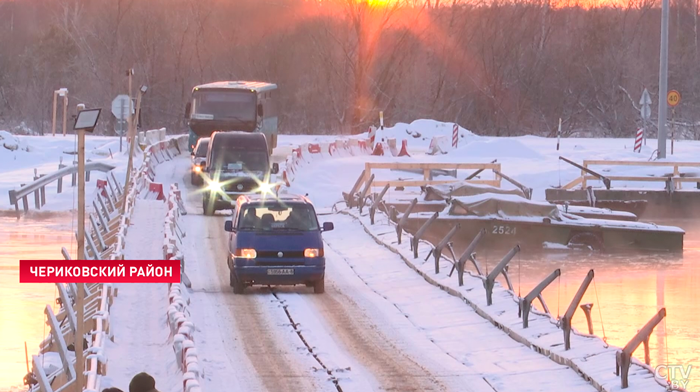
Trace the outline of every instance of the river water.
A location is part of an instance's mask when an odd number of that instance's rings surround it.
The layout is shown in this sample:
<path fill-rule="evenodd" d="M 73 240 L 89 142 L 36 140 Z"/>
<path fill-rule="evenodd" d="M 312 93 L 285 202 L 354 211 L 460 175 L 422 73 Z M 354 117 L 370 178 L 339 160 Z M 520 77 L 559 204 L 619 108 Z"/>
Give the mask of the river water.
<path fill-rule="evenodd" d="M 666 254 L 646 255 L 603 255 L 584 252 L 550 252 L 546 254 L 518 254 L 509 263 L 509 276 L 515 292 L 524 296 L 552 272 L 560 267 L 561 275 L 543 293 L 547 305 L 553 316 L 563 315 L 589 270 L 594 269 L 595 278 L 589 287 L 581 303 L 593 303 L 592 320 L 594 334 L 605 338 L 609 344 L 622 348 L 661 308 L 666 307 L 667 317 L 655 329 L 650 339 L 650 358 L 652 367 L 662 364 L 692 366 L 688 391 L 700 390 L 700 277 L 700 224 L 692 221 L 657 221 L 658 224 L 678 226 L 686 230 L 683 255 L 674 256 Z M 483 269 L 492 269 L 507 252 L 477 255 Z M 574 315 L 573 324 L 578 331 L 587 333 L 588 329 L 584 313 L 579 307 Z M 644 348 L 642 344 L 635 352 L 635 357 L 644 361 Z M 541 310 L 540 302 L 535 300 L 533 304 Z M 614 371 L 614 363 L 610 363 L 610 372 Z M 499 278 L 502 285 L 506 286 L 505 279 Z M 517 306 L 512 310 L 517 313 Z"/>
<path fill-rule="evenodd" d="M 38 353 L 38 346 L 49 331 L 45 323 L 44 309 L 50 304 L 56 312 L 55 299 L 58 295 L 54 284 L 19 284 L 18 265 L 20 259 L 62 259 L 61 246 L 70 250 L 76 246 L 71 223 L 71 217 L 68 213 L 41 218 L 23 218 L 19 220 L 13 217 L 0 217 L 0 354 L 0 391 L 15 391 L 26 390 L 22 383 L 23 376 L 27 373 L 24 344 L 27 344 L 29 358 Z"/>
<path fill-rule="evenodd" d="M 620 255 L 610 256 L 592 255 L 580 252 L 552 253 L 545 255 L 517 254 L 510 263 L 510 277 L 515 291 L 525 295 L 542 279 L 557 268 L 561 268 L 561 277 L 553 282 L 544 292 L 545 300 L 554 316 L 563 314 L 589 269 L 595 269 L 595 278 L 581 302 L 594 304 L 592 313 L 594 333 L 605 337 L 610 345 L 623 346 L 662 307 L 666 307 L 667 317 L 655 330 L 650 341 L 652 366 L 660 364 L 692 365 L 690 391 L 700 390 L 700 288 L 700 225 L 695 229 L 690 222 L 662 222 L 686 229 L 685 250 L 682 256 L 654 255 L 629 257 Z M 19 259 L 61 259 L 60 248 L 64 246 L 74 251 L 75 243 L 70 215 L 65 214 L 42 219 L 21 219 L 0 217 L 0 354 L 0 392 L 22 390 L 22 378 L 26 372 L 24 345 L 26 340 L 30 356 L 37 353 L 39 343 L 48 332 L 43 311 L 48 303 L 55 308 L 56 288 L 50 284 L 19 284 L 17 267 Z M 482 268 L 492 268 L 504 254 L 484 254 L 478 255 Z M 582 310 L 578 309 L 573 320 L 574 327 L 583 332 L 588 330 Z M 643 345 L 634 355 L 643 361 Z M 614 363 L 610 363 L 610 372 L 614 371 Z"/>

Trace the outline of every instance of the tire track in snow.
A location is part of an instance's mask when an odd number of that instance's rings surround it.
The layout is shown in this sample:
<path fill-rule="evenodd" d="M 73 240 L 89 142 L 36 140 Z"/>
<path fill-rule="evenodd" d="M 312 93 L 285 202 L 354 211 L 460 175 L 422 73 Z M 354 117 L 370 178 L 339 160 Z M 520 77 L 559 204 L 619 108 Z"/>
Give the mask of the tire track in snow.
<path fill-rule="evenodd" d="M 297 334 L 299 338 L 303 343 L 308 351 L 327 373 L 330 377 L 331 382 L 332 381 L 338 392 L 343 392 L 338 380 L 333 373 L 333 369 L 330 369 L 320 358 L 314 351 L 314 348 L 308 343 L 291 314 L 287 306 L 283 304 L 283 309 L 291 324 Z M 282 304 L 283 302 L 277 293 L 273 292 L 272 291 L 272 295 Z"/>
<path fill-rule="evenodd" d="M 315 362 L 301 344 L 285 313 L 276 299 L 268 292 L 253 290 L 242 296 L 232 294 L 228 279 L 229 272 L 226 264 L 228 233 L 223 231 L 224 216 L 219 215 L 210 217 L 202 215 L 201 198 L 197 189 L 189 183 L 189 161 L 185 159 L 176 159 L 163 170 L 159 178 L 165 186 L 171 182 L 178 182 L 189 214 L 183 217 L 187 233 L 185 251 L 186 269 L 192 282 L 192 311 L 196 324 L 204 326 L 198 337 L 197 347 L 208 368 L 215 370 L 206 373 L 210 389 L 219 390 L 242 390 L 299 391 L 336 390 L 312 371 Z"/>

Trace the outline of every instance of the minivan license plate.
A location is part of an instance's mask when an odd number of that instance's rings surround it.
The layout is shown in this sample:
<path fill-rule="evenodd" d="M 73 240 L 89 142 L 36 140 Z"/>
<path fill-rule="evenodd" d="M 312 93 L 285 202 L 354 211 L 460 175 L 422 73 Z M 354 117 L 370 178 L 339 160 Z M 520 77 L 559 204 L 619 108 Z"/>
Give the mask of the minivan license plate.
<path fill-rule="evenodd" d="M 291 269 L 267 269 L 267 275 L 294 275 L 294 269 L 289 268 Z"/>

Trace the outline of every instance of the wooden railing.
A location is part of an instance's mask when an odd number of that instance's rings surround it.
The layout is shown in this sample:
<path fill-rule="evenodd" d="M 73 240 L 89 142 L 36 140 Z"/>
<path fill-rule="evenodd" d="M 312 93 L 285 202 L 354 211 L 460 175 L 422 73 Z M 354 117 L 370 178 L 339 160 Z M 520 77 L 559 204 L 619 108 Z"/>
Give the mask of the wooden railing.
<path fill-rule="evenodd" d="M 395 170 L 423 170 L 423 180 L 410 179 L 392 180 L 372 180 L 371 187 L 377 187 L 382 188 L 388 185 L 391 187 L 414 187 L 430 185 L 448 184 L 463 181 L 478 184 L 483 184 L 496 187 L 500 187 L 502 178 L 500 174 L 501 168 L 501 163 L 399 163 L 395 162 L 385 163 L 365 163 L 364 177 L 361 184 L 365 185 L 369 182 L 373 175 L 372 170 L 384 169 Z M 493 171 L 493 179 L 488 180 L 482 179 L 477 179 L 461 180 L 457 178 L 448 180 L 433 180 L 431 174 L 432 170 L 489 170 Z"/>
<path fill-rule="evenodd" d="M 651 167 L 665 167 L 672 168 L 674 172 L 660 176 L 640 176 L 606 175 L 604 177 L 611 181 L 636 182 L 659 182 L 666 183 L 671 182 L 674 189 L 680 189 L 683 182 L 700 183 L 700 177 L 694 177 L 686 176 L 687 173 L 681 173 L 681 168 L 697 168 L 700 172 L 700 162 L 690 162 L 626 161 L 590 160 L 584 160 L 583 167 L 592 172 L 591 166 L 628 166 Z M 561 188 L 566 189 L 573 189 L 580 184 L 583 190 L 587 187 L 587 182 L 591 180 L 600 180 L 602 176 L 595 176 L 581 169 L 581 175 Z"/>

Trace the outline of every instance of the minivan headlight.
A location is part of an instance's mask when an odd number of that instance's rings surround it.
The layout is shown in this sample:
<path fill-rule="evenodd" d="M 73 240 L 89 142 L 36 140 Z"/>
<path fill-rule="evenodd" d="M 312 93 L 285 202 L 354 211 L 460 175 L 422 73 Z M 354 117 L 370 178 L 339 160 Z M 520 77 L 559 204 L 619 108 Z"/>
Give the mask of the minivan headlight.
<path fill-rule="evenodd" d="M 216 181 L 211 181 L 208 185 L 207 189 L 214 192 L 220 192 L 224 189 L 222 189 L 222 184 Z"/>
<path fill-rule="evenodd" d="M 304 257 L 309 258 L 314 258 L 323 256 L 323 249 L 313 248 L 308 248 L 304 250 Z"/>
<path fill-rule="evenodd" d="M 234 255 L 237 257 L 244 258 L 252 259 L 257 257 L 257 254 L 255 249 L 240 248 L 238 249 L 237 249 Z"/>

